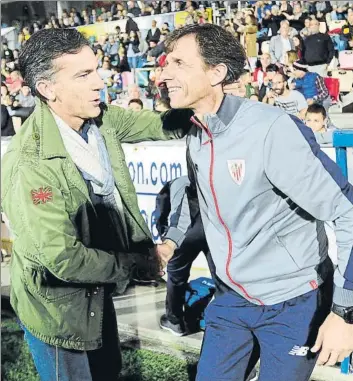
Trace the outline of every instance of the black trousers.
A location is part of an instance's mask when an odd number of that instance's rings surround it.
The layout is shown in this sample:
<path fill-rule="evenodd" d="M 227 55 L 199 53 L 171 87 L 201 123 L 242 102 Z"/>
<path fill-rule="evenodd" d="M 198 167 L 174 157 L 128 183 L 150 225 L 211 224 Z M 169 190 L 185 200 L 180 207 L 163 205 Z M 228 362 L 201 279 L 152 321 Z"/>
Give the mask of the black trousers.
<path fill-rule="evenodd" d="M 192 264 L 202 250 L 205 254 L 212 275 L 214 278 L 215 269 L 207 244 L 200 215 L 199 213 L 191 229 L 187 232 L 186 237 L 180 248 L 176 250 L 172 258 L 167 265 L 168 280 L 167 281 L 166 313 L 169 320 L 174 324 L 183 323 L 184 312 L 183 309 L 185 298 L 185 294 Z"/>

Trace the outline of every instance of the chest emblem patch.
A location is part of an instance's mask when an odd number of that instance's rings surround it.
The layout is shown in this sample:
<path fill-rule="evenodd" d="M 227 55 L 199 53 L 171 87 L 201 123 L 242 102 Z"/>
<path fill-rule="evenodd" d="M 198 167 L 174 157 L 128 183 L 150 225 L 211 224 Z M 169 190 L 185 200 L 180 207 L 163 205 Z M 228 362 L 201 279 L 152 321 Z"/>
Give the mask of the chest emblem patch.
<path fill-rule="evenodd" d="M 237 185 L 241 185 L 244 179 L 245 175 L 245 160 L 241 159 L 236 159 L 238 160 L 227 160 L 228 168 L 230 174 L 232 178 Z"/>
<path fill-rule="evenodd" d="M 31 193 L 32 198 L 34 205 L 44 204 L 53 200 L 53 195 L 52 188 L 50 187 L 42 187 L 37 190 L 32 190 Z"/>

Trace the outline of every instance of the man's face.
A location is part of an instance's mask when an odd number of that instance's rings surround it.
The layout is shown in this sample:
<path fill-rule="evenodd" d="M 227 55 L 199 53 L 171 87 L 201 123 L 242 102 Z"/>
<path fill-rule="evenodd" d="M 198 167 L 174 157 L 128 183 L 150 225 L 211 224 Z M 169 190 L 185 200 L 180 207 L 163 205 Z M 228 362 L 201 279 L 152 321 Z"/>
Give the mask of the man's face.
<path fill-rule="evenodd" d="M 27 86 L 23 86 L 21 90 L 23 95 L 26 97 L 29 96 L 30 92 L 30 88 Z"/>
<path fill-rule="evenodd" d="M 76 117 L 82 119 L 96 118 L 100 113 L 99 103 L 100 103 L 100 92 L 104 87 L 104 83 L 97 72 L 97 60 L 91 48 L 84 46 L 81 51 L 76 54 L 66 54 L 54 60 L 54 66 L 57 70 L 54 76 L 54 80 L 50 84 L 50 90 L 55 100 L 52 100 L 53 108 L 55 107 L 55 111 L 59 111 L 71 117 Z"/>
<path fill-rule="evenodd" d="M 267 54 L 263 54 L 260 59 L 261 63 L 263 68 L 265 68 L 270 65 L 271 61 L 271 57 Z"/>
<path fill-rule="evenodd" d="M 298 4 L 297 3 L 294 7 L 293 12 L 295 14 L 300 14 L 302 11 L 301 6 Z"/>
<path fill-rule="evenodd" d="M 280 31 L 281 36 L 286 37 L 289 35 L 289 25 L 286 23 L 285 23 L 281 26 Z"/>
<path fill-rule="evenodd" d="M 271 81 L 273 80 L 276 74 L 276 72 L 274 71 L 269 71 L 271 72 L 267 72 L 267 78 Z"/>
<path fill-rule="evenodd" d="M 277 75 L 279 74 L 275 75 L 272 81 L 272 88 L 275 93 L 280 96 L 281 94 L 282 96 L 285 90 L 286 83 L 283 79 L 282 75 Z"/>
<path fill-rule="evenodd" d="M 167 55 L 166 64 L 162 71 L 161 80 L 166 82 L 168 90 L 172 108 L 187 108 L 196 109 L 200 101 L 209 96 L 214 91 L 208 75 L 209 71 L 206 67 L 200 55 L 198 46 L 194 36 L 190 35 L 181 38 L 174 46 L 174 50 Z"/>
<path fill-rule="evenodd" d="M 128 95 L 130 99 L 140 99 L 140 91 L 138 86 L 132 86 L 128 91 Z"/>
<path fill-rule="evenodd" d="M 320 113 L 307 113 L 306 115 L 306 119 L 305 121 L 307 126 L 311 128 L 314 132 L 318 132 L 319 131 L 325 127 L 325 121 L 322 114 Z"/>
<path fill-rule="evenodd" d="M 129 104 L 128 108 L 136 112 L 141 111 L 142 109 L 141 105 L 135 102 L 133 102 Z"/>
<path fill-rule="evenodd" d="M 320 33 L 319 32 L 319 21 L 315 20 L 310 20 L 310 25 L 309 27 L 312 34 Z"/>
<path fill-rule="evenodd" d="M 152 23 L 152 28 L 156 28 L 157 23 L 155 23 L 157 22 L 153 20 Z"/>
<path fill-rule="evenodd" d="M 309 28 L 310 26 L 310 20 L 309 19 L 305 19 L 304 24 L 305 24 L 305 28 Z"/>

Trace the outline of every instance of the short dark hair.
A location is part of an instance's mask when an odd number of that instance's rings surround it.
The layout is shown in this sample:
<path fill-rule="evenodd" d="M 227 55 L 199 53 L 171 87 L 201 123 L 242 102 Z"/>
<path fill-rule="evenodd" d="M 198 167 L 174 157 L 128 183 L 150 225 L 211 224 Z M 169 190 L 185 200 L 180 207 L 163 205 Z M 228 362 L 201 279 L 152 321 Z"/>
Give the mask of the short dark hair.
<path fill-rule="evenodd" d="M 142 109 L 143 107 L 143 102 L 139 99 L 135 98 L 137 99 L 131 99 L 128 104 L 129 106 L 131 103 L 135 103 L 141 106 Z"/>
<path fill-rule="evenodd" d="M 19 55 L 19 69 L 24 80 L 30 88 L 32 93 L 43 99 L 36 89 L 36 84 L 40 79 L 50 80 L 54 75 L 56 70 L 53 64 L 53 60 L 67 54 L 75 54 L 81 51 L 84 46 L 89 46 L 89 41 L 79 32 L 75 29 L 42 29 L 33 35 L 26 43 Z"/>
<path fill-rule="evenodd" d="M 278 73 L 279 71 L 279 70 L 278 66 L 274 64 L 271 64 L 267 66 L 266 71 L 267 72 L 274 72 Z"/>
<path fill-rule="evenodd" d="M 221 27 L 213 24 L 194 24 L 192 25 L 187 25 L 170 33 L 165 41 L 165 45 L 167 54 L 173 50 L 177 42 L 182 38 L 190 35 L 194 35 L 199 48 L 199 52 L 205 64 L 212 67 L 224 63 L 227 67 L 227 74 L 223 82 L 224 85 L 235 82 L 243 74 L 246 58 L 245 50 L 233 35 Z"/>
<path fill-rule="evenodd" d="M 326 119 L 327 115 L 326 109 L 321 105 L 316 103 L 314 103 L 308 107 L 307 112 L 306 114 L 310 113 L 317 114 L 321 114 L 323 117 L 323 119 Z"/>

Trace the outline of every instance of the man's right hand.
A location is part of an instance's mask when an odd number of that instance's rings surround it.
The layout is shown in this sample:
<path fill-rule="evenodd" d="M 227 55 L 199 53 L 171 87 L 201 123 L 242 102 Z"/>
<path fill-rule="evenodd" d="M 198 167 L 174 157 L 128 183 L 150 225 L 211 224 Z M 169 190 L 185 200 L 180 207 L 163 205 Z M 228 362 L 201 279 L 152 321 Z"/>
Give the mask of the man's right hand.
<path fill-rule="evenodd" d="M 172 257 L 176 248 L 176 244 L 172 241 L 171 240 L 167 240 L 160 244 L 156 245 L 156 252 L 162 264 L 163 269 L 164 268 Z"/>

